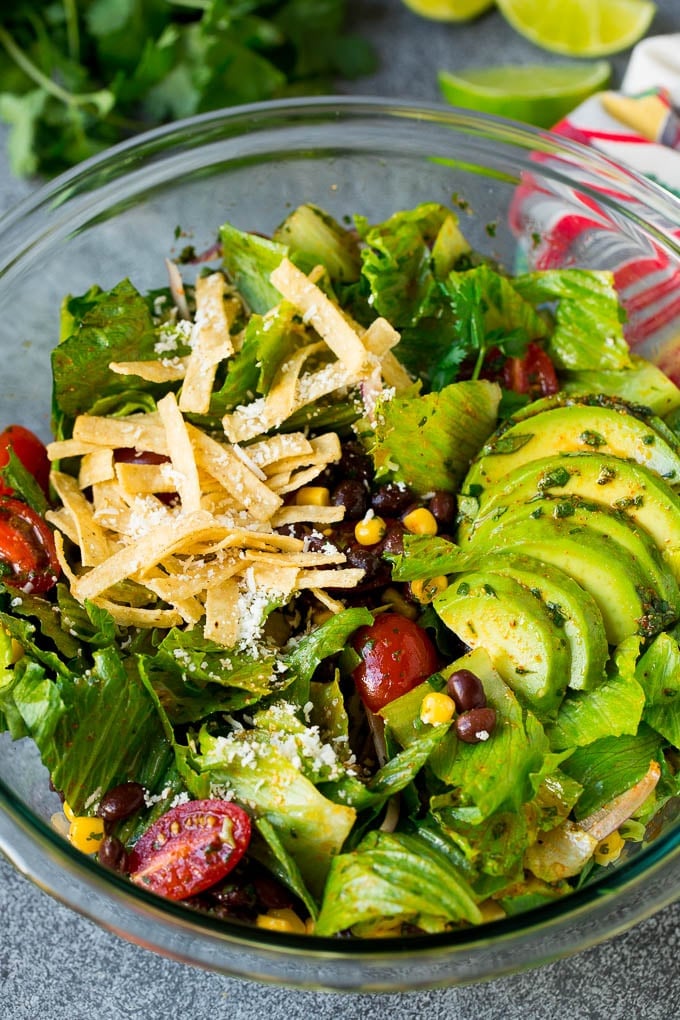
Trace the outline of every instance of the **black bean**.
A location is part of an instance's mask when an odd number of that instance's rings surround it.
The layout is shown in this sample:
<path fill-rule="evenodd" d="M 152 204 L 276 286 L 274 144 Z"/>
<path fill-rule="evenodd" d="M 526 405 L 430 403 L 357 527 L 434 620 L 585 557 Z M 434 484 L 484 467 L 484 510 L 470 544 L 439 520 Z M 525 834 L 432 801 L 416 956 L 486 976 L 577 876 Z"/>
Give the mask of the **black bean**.
<path fill-rule="evenodd" d="M 382 551 L 394 554 L 399 554 L 403 553 L 404 545 L 403 546 L 404 528 L 400 521 L 393 521 L 387 524 L 387 530 L 382 542 Z"/>
<path fill-rule="evenodd" d="M 487 740 L 495 728 L 496 722 L 496 713 L 494 709 L 489 707 L 471 709 L 463 713 L 456 718 L 456 731 L 459 738 L 466 743 L 477 743 Z"/>
<path fill-rule="evenodd" d="M 302 540 L 310 534 L 310 526 L 302 522 L 295 522 L 279 526 L 274 529 L 276 533 L 296 538 Z"/>
<path fill-rule="evenodd" d="M 437 490 L 431 498 L 429 502 L 429 509 L 439 524 L 450 524 L 455 520 L 457 509 L 457 503 L 454 495 L 443 490 Z"/>
<path fill-rule="evenodd" d="M 341 458 L 337 465 L 336 471 L 339 479 L 350 479 L 368 483 L 372 480 L 374 472 L 373 463 L 371 457 L 367 455 L 363 447 L 357 442 L 347 442 L 343 444 Z"/>
<path fill-rule="evenodd" d="M 371 497 L 371 506 L 378 515 L 395 517 L 400 515 L 413 504 L 414 495 L 408 487 L 394 482 L 388 482 L 375 490 Z"/>
<path fill-rule="evenodd" d="M 351 543 L 344 548 L 347 566 L 364 570 L 364 576 L 355 588 L 355 592 L 370 590 L 389 583 L 391 576 L 390 564 L 381 558 L 380 552 L 382 545 L 367 547 Z"/>
<path fill-rule="evenodd" d="M 144 804 L 144 788 L 141 784 L 134 782 L 120 784 L 107 791 L 100 802 L 97 814 L 106 821 L 112 822 L 125 819 L 141 808 Z"/>
<path fill-rule="evenodd" d="M 253 883 L 259 901 L 266 910 L 289 908 L 293 906 L 294 900 L 290 893 L 280 884 L 275 879 L 265 875 L 259 875 L 254 878 Z"/>
<path fill-rule="evenodd" d="M 98 851 L 98 860 L 100 864 L 110 870 L 125 874 L 129 869 L 128 855 L 122 842 L 116 836 L 108 835 L 103 838 Z"/>
<path fill-rule="evenodd" d="M 334 490 L 331 495 L 331 503 L 335 506 L 343 506 L 345 510 L 345 520 L 359 520 L 364 517 L 369 507 L 368 493 L 365 484 L 357 479 L 344 479 Z"/>
<path fill-rule="evenodd" d="M 481 682 L 475 673 L 467 669 L 460 669 L 450 675 L 447 682 L 447 692 L 454 702 L 458 712 L 463 712 L 478 708 L 483 708 L 486 704 L 486 696 Z"/>

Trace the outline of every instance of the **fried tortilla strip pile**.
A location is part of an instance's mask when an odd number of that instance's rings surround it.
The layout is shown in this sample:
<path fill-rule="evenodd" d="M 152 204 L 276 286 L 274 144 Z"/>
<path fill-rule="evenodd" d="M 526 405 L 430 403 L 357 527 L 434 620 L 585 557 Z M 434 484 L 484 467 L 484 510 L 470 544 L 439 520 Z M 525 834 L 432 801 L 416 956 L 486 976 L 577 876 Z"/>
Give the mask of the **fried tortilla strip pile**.
<path fill-rule="evenodd" d="M 158 400 L 155 411 L 118 417 L 78 415 L 71 437 L 48 446 L 51 461 L 79 459 L 77 476 L 54 468 L 51 479 L 62 505 L 47 516 L 59 532 L 58 553 L 74 598 L 104 606 L 122 626 L 158 627 L 203 624 L 205 635 L 231 649 L 243 642 L 243 618 L 266 605 L 284 605 L 300 590 L 311 589 L 325 608 L 337 613 L 344 605 L 328 591 L 349 589 L 359 584 L 364 571 L 345 566 L 345 557 L 330 541 L 310 551 L 303 540 L 277 531 L 301 522 L 322 530 L 342 520 L 345 508 L 305 503 L 304 487 L 341 456 L 340 440 L 333 431 L 309 437 L 302 432 L 268 435 L 298 409 L 338 390 L 350 390 L 367 380 L 403 388 L 411 381 L 390 351 L 400 336 L 382 319 L 365 330 L 350 321 L 313 281 L 285 258 L 271 277 L 284 298 L 302 317 L 309 339 L 279 367 L 268 393 L 224 417 L 224 437 L 212 434 L 188 420 L 186 415 L 207 413 L 218 367 L 239 349 L 230 331 L 240 306 L 228 295 L 221 272 L 198 278 L 196 289 L 196 312 L 191 333 L 191 353 L 181 363 L 182 387 Z M 131 362 L 112 366 L 117 372 L 165 382 L 171 373 L 159 375 L 152 362 Z"/>

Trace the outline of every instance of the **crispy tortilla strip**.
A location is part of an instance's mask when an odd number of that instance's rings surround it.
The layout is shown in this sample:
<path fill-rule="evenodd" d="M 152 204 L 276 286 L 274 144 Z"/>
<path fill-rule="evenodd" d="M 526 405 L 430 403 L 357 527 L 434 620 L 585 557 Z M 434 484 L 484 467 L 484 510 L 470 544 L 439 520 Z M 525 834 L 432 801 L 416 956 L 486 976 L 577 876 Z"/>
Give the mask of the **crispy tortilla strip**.
<path fill-rule="evenodd" d="M 165 557 L 179 552 L 188 547 L 194 548 L 202 543 L 218 542 L 225 537 L 226 527 L 215 522 L 203 512 L 196 512 L 161 525 L 131 544 L 118 550 L 110 557 L 76 579 L 72 585 L 72 594 L 80 602 L 100 595 L 118 582 L 130 577 L 141 578 Z"/>
<path fill-rule="evenodd" d="M 157 404 L 159 414 L 166 431 L 168 449 L 175 474 L 176 486 L 184 512 L 190 514 L 200 510 L 201 493 L 196 462 L 188 429 L 178 405 L 174 393 L 168 392 Z"/>
<path fill-rule="evenodd" d="M 362 579 L 364 575 L 364 570 L 357 568 L 346 568 L 335 570 L 304 570 L 300 572 L 297 582 L 298 589 L 319 588 L 324 589 L 330 587 L 351 588 L 356 586 Z"/>
<path fill-rule="evenodd" d="M 95 483 L 92 487 L 92 501 L 95 517 L 102 526 L 107 527 L 103 522 L 98 520 L 97 514 L 101 510 L 127 509 L 127 504 L 122 495 L 119 483 L 116 478 L 110 481 L 106 481 Z"/>
<path fill-rule="evenodd" d="M 152 495 L 138 495 L 129 500 L 129 506 L 123 502 L 123 506 L 105 505 L 95 510 L 94 519 L 101 526 L 133 540 L 137 540 L 150 533 L 157 527 L 171 524 L 177 517 L 177 512 L 172 510 Z"/>
<path fill-rule="evenodd" d="M 361 336 L 362 342 L 368 351 L 380 358 L 387 352 L 399 343 L 401 338 L 399 333 L 384 317 L 378 317 L 369 326 Z"/>
<path fill-rule="evenodd" d="M 240 548 L 245 550 L 258 549 L 268 550 L 274 548 L 290 551 L 302 551 L 304 543 L 300 539 L 276 533 L 251 531 L 251 530 L 233 527 L 228 529 L 228 533 L 224 539 L 203 550 L 203 555 L 210 555 L 215 554 L 224 549 Z"/>
<path fill-rule="evenodd" d="M 385 318 L 379 317 L 368 328 L 361 338 L 368 351 L 377 356 L 380 361 L 382 378 L 388 386 L 393 386 L 397 393 L 403 392 L 414 383 L 408 372 L 395 356 L 391 349 L 398 344 L 401 338 L 399 334 Z"/>
<path fill-rule="evenodd" d="M 304 321 L 312 326 L 350 373 L 355 376 L 361 376 L 367 360 L 367 350 L 360 338 L 347 322 L 340 310 L 311 280 L 288 259 L 284 258 L 279 265 L 270 275 L 271 282 L 287 300 L 302 312 Z"/>
<path fill-rule="evenodd" d="M 337 614 L 343 611 L 346 607 L 341 601 L 334 599 L 326 592 L 322 589 L 312 588 L 311 592 L 324 607 L 334 614 Z"/>
<path fill-rule="evenodd" d="M 235 308 L 234 301 L 225 306 L 224 298 L 226 283 L 224 276 L 218 272 L 204 277 L 198 276 L 195 286 L 196 311 L 192 336 L 192 350 L 188 360 L 185 379 L 180 395 L 179 406 L 180 410 L 204 414 L 208 412 L 217 368 L 220 362 L 230 357 L 235 352 L 230 333 L 231 322 L 229 316 L 234 314 Z"/>
<path fill-rule="evenodd" d="M 169 452 L 165 429 L 157 413 L 150 413 L 118 418 L 89 415 L 79 415 L 74 422 L 73 439 L 84 443 L 113 448 L 132 448 L 168 456 Z"/>
<path fill-rule="evenodd" d="M 56 441 L 49 443 L 46 448 L 48 457 L 50 461 L 54 461 L 71 457 L 83 456 L 97 451 L 101 444 L 97 444 L 86 442 L 71 438 L 71 439 Z"/>
<path fill-rule="evenodd" d="M 282 604 L 287 603 L 297 588 L 297 579 L 299 575 L 299 568 L 288 565 L 263 564 L 255 564 L 248 568 L 246 579 L 250 590 L 255 593 L 266 592 Z"/>
<path fill-rule="evenodd" d="M 117 550 L 117 545 L 109 539 L 94 518 L 92 506 L 82 493 L 77 482 L 72 476 L 53 470 L 50 476 L 51 483 L 65 508 L 71 515 L 76 532 L 83 566 L 93 566 L 107 560 Z"/>
<path fill-rule="evenodd" d="M 113 453 L 112 449 L 98 448 L 95 451 L 84 455 L 81 459 L 78 478 L 78 484 L 81 489 L 85 489 L 99 483 L 112 480 L 115 476 Z"/>
<path fill-rule="evenodd" d="M 70 541 L 79 546 L 79 536 L 73 516 L 68 508 L 62 507 L 56 510 L 48 509 L 45 514 L 45 519 L 67 537 Z"/>
<path fill-rule="evenodd" d="M 267 396 L 259 398 L 246 405 L 240 405 L 231 413 L 225 415 L 222 420 L 225 433 L 232 443 L 247 442 L 282 424 L 299 406 L 297 391 L 298 379 L 305 361 L 325 347 L 321 342 L 306 346 L 293 354 L 277 370 Z"/>
<path fill-rule="evenodd" d="M 142 608 L 122 605 L 104 598 L 98 598 L 94 600 L 95 604 L 107 610 L 118 624 L 122 626 L 133 626 L 141 628 L 151 628 L 155 627 L 168 628 L 180 625 L 184 622 L 184 617 L 176 609 L 150 608 Z"/>
<path fill-rule="evenodd" d="M 150 382 L 157 383 L 165 383 L 183 380 L 186 376 L 188 357 L 175 357 L 159 360 L 134 361 L 126 362 L 109 362 L 109 369 L 114 373 L 127 376 L 133 375 Z"/>
<path fill-rule="evenodd" d="M 267 563 L 273 566 L 279 565 L 284 566 L 295 566 L 300 568 L 339 564 L 346 562 L 346 555 L 339 551 L 328 553 L 320 552 L 274 553 L 263 551 L 250 550 L 249 559 L 254 563 Z"/>
<path fill-rule="evenodd" d="M 239 585 L 235 579 L 229 578 L 209 588 L 206 596 L 205 607 L 206 618 L 204 632 L 206 637 L 226 647 L 233 647 L 237 641 L 239 630 Z"/>
<path fill-rule="evenodd" d="M 302 432 L 296 433 L 278 434 L 259 441 L 250 445 L 246 448 L 248 456 L 259 468 L 267 468 L 272 467 L 279 461 L 291 457 L 306 455 L 312 452 L 312 447 L 307 437 Z"/>
<path fill-rule="evenodd" d="M 207 560 L 190 556 L 180 560 L 173 557 L 168 557 L 162 561 L 160 569 L 145 577 L 145 585 L 165 601 L 173 603 L 178 599 L 189 599 L 207 590 L 214 585 L 218 585 L 244 571 L 250 563 L 249 559 L 240 552 L 223 554 L 219 560 Z"/>
<path fill-rule="evenodd" d="M 156 465 L 139 464 L 119 462 L 115 467 L 115 475 L 118 480 L 123 491 L 129 495 L 140 495 L 164 492 L 171 493 L 176 491 L 177 484 L 174 469 L 169 462 Z"/>
<path fill-rule="evenodd" d="M 282 507 L 271 519 L 271 523 L 274 528 L 296 523 L 303 522 L 326 525 L 338 522 L 344 519 L 345 506 L 320 506 L 307 504 Z"/>
<path fill-rule="evenodd" d="M 217 480 L 236 502 L 247 509 L 254 520 L 268 520 L 283 502 L 266 484 L 259 479 L 233 450 L 213 439 L 195 427 L 188 425 L 187 432 L 199 466 Z"/>

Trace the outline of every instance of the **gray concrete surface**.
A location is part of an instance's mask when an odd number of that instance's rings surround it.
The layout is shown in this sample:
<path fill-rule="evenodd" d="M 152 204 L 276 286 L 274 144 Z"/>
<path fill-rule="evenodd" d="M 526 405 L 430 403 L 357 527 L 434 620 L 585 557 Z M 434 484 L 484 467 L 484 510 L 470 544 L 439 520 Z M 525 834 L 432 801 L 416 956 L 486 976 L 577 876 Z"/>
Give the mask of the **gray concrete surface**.
<path fill-rule="evenodd" d="M 66 909 L 24 879 L 0 857 L 0 1018 L 6 1020 L 122 1020 L 126 1018 L 211 1018 L 293 1020 L 313 1015 L 319 1020 L 366 1018 L 377 1020 L 425 1017 L 429 1020 L 473 1018 L 477 1020 L 615 1020 L 664 1020 L 680 1012 L 680 903 L 599 946 L 567 959 L 518 975 L 476 986 L 389 996 L 342 996 L 285 990 L 210 974 L 160 957 L 118 938 Z M 507 62 L 534 62 L 554 59 L 518 37 L 494 10 L 472 25 L 448 26 L 418 20 L 396 0 L 356 0 L 351 5 L 355 28 L 373 39 L 382 57 L 380 71 L 345 91 L 437 101 L 436 69 Z M 12 180 L 0 144 L 0 211 L 30 192 L 32 183 Z M 680 31 L 680 0 L 659 0 L 653 33 Z M 627 60 L 627 53 L 614 58 L 616 75 L 619 80 Z"/>

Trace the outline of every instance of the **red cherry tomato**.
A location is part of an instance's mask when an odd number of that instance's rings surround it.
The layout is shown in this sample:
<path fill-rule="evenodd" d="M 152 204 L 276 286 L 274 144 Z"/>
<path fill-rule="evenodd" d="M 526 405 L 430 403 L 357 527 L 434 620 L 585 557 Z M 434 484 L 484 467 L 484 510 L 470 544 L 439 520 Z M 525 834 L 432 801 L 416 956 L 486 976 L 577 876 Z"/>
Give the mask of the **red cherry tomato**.
<path fill-rule="evenodd" d="M 31 507 L 19 500 L 4 496 L 0 500 L 0 578 L 8 585 L 28 593 L 41 593 L 50 589 L 56 583 L 60 570 L 53 534 L 47 523 Z"/>
<path fill-rule="evenodd" d="M 9 461 L 9 454 L 11 449 L 23 465 L 35 478 L 43 490 L 47 495 L 49 481 L 50 465 L 44 444 L 34 433 L 20 425 L 15 424 L 7 427 L 0 435 L 0 467 L 4 467 Z M 6 486 L 0 477 L 0 495 L 12 495 L 13 491 L 10 487 Z"/>
<path fill-rule="evenodd" d="M 132 880 L 138 885 L 172 900 L 181 900 L 200 893 L 225 877 L 239 862 L 249 846 L 251 834 L 251 823 L 248 815 L 240 806 L 228 801 L 210 799 L 190 802 L 175 807 L 161 817 L 141 836 L 130 853 L 129 866 Z"/>
<path fill-rule="evenodd" d="M 508 358 L 503 367 L 502 381 L 505 388 L 534 397 L 548 396 L 559 391 L 559 383 L 553 363 L 548 354 L 535 343 L 530 343 L 523 358 Z"/>
<path fill-rule="evenodd" d="M 368 709 L 376 712 L 396 698 L 406 693 L 437 670 L 438 658 L 435 646 L 424 629 L 412 621 L 394 612 L 378 615 L 372 625 L 358 628 L 351 643 L 363 661 L 355 667 L 352 675 L 359 695 Z"/>

